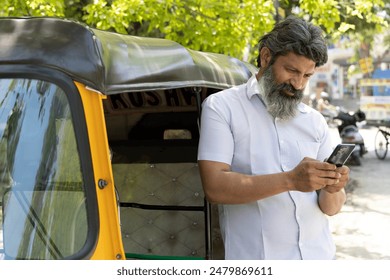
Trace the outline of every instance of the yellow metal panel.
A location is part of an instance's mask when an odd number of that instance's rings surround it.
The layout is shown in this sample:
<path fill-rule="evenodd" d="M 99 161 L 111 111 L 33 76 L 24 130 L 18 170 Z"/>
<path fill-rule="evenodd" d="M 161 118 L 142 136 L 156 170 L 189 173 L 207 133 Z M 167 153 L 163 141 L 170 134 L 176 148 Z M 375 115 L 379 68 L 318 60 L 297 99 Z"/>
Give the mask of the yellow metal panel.
<path fill-rule="evenodd" d="M 125 256 L 121 237 L 114 183 L 109 154 L 109 150 L 102 101 L 106 96 L 87 89 L 83 84 L 75 83 L 81 95 L 84 108 L 88 132 L 95 178 L 94 178 L 98 201 L 100 226 L 98 240 L 96 249 L 91 258 L 92 259 L 125 259 Z M 108 184 L 103 188 L 99 188 L 98 184 L 99 180 L 104 180 Z"/>

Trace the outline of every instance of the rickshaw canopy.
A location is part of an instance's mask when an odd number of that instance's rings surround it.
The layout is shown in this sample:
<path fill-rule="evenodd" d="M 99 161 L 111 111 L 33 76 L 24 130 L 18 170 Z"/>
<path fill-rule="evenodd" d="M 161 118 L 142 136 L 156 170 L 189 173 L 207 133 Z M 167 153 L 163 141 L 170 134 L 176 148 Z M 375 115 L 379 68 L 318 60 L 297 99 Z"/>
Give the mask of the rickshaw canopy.
<path fill-rule="evenodd" d="M 244 83 L 257 70 L 254 66 L 229 56 L 212 53 L 208 53 L 191 50 L 175 42 L 164 39 L 131 36 L 95 29 L 75 21 L 56 18 L 0 18 L 0 64 L 17 65 L 38 65 L 56 69 L 64 72 L 71 76 L 74 80 L 82 83 L 106 95 L 143 90 L 155 90 L 185 87 L 207 87 L 221 89 Z"/>

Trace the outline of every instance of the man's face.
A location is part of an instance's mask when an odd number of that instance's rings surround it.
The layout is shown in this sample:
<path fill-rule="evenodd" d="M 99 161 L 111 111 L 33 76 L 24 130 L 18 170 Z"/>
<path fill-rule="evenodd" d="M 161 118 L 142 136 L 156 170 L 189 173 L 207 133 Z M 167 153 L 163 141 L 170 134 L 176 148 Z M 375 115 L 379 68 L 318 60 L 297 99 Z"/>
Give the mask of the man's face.
<path fill-rule="evenodd" d="M 288 55 L 278 57 L 272 65 L 267 65 L 258 83 L 263 87 L 264 93 L 264 101 L 267 105 L 267 109 L 272 116 L 285 120 L 289 119 L 295 116 L 298 104 L 300 103 L 303 97 L 303 91 L 310 77 L 315 72 L 315 62 L 302 56 L 295 55 L 294 53 L 289 53 Z"/>

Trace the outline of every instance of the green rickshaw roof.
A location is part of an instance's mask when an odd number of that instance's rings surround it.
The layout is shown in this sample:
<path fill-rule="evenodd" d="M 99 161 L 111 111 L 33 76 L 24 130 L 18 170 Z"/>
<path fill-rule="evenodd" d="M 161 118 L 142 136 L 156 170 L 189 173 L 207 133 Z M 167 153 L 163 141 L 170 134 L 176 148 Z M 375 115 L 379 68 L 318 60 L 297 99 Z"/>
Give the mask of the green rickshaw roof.
<path fill-rule="evenodd" d="M 28 18 L 0 18 L 0 65 L 38 65 L 59 70 L 68 74 L 75 80 L 103 93 L 108 95 L 117 93 L 187 87 L 207 87 L 221 89 L 244 83 L 257 69 L 252 65 L 225 55 L 196 51 L 187 48 L 175 42 L 165 39 L 141 37 L 126 35 L 95 29 L 75 21 L 56 18 L 38 17 Z"/>

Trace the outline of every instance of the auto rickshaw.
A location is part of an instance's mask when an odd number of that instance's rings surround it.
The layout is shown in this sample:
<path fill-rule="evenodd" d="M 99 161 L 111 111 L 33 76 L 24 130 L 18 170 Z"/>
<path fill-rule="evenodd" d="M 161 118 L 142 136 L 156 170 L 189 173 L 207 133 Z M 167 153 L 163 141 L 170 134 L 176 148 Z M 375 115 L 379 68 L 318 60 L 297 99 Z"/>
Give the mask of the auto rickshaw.
<path fill-rule="evenodd" d="M 103 260 L 148 259 L 214 259 L 223 257 L 217 219 L 213 218 L 217 210 L 205 200 L 197 167 L 197 151 L 201 103 L 207 96 L 225 88 L 244 83 L 257 70 L 254 66 L 228 56 L 191 50 L 175 42 L 163 39 L 138 37 L 94 29 L 73 20 L 46 17 L 32 18 L 0 18 L 0 259 L 44 260 L 65 259 L 99 259 Z"/>

